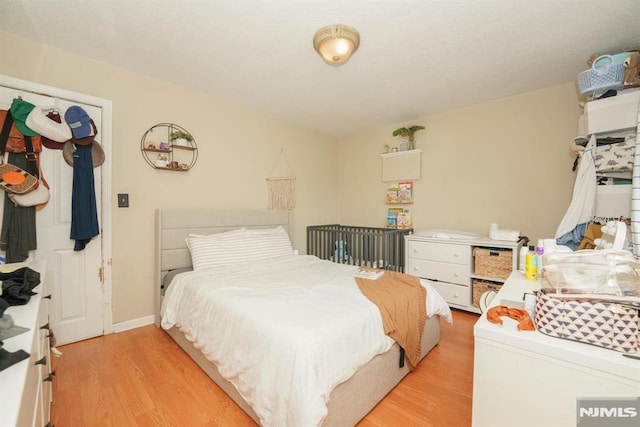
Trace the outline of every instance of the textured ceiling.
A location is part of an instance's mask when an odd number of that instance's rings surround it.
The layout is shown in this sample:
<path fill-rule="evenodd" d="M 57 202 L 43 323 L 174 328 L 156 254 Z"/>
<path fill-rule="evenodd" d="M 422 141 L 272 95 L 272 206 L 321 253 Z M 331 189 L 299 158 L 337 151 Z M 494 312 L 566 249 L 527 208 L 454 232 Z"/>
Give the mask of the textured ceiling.
<path fill-rule="evenodd" d="M 0 30 L 18 35 L 154 77 L 200 90 L 331 136 L 344 137 L 384 125 L 520 93 L 574 81 L 591 54 L 615 53 L 640 45 L 640 0 L 248 0 L 0 0 Z M 325 64 L 312 48 L 312 36 L 318 28 L 337 22 L 357 28 L 361 36 L 360 50 L 345 65 L 335 68 Z"/>

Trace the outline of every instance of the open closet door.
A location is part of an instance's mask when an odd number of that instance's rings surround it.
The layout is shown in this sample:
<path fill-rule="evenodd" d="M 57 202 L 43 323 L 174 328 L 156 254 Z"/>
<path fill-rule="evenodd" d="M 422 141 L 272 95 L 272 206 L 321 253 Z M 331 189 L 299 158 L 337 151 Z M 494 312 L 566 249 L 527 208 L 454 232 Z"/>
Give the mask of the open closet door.
<path fill-rule="evenodd" d="M 30 252 L 29 259 L 45 259 L 47 263 L 46 282 L 51 295 L 50 320 L 58 345 L 74 342 L 112 332 L 111 293 L 110 274 L 104 274 L 110 258 L 110 219 L 108 186 L 104 185 L 110 178 L 111 101 L 15 79 L 0 75 L 0 108 L 8 110 L 14 98 L 20 96 L 24 100 L 44 109 L 57 107 L 62 117 L 69 106 L 76 105 L 84 109 L 94 121 L 98 131 L 96 139 L 102 146 L 107 159 L 102 166 L 93 169 L 98 220 L 101 233 L 90 241 L 82 251 L 74 251 L 75 240 L 70 239 L 72 208 L 73 168 L 66 163 L 61 150 L 43 148 L 40 159 L 43 174 L 50 187 L 50 199 L 47 205 L 36 213 L 37 249 Z M 0 210 L 5 202 L 4 194 L 0 194 Z"/>

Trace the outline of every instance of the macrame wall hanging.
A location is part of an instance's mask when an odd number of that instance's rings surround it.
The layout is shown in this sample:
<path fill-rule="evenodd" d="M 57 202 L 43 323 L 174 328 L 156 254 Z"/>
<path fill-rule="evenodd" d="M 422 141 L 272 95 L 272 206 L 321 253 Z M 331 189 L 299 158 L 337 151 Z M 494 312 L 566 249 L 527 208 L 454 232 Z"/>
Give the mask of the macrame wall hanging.
<path fill-rule="evenodd" d="M 284 210 L 291 211 L 295 206 L 296 199 L 295 188 L 295 177 L 292 172 L 282 148 L 267 179 L 268 189 L 268 210 Z M 287 170 L 283 174 L 273 175 L 282 159 Z"/>

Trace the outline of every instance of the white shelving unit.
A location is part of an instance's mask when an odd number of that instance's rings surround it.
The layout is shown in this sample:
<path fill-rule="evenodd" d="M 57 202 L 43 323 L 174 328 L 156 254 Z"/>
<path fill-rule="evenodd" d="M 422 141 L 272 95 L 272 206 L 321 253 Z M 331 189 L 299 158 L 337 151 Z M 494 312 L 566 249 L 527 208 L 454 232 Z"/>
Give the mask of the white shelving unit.
<path fill-rule="evenodd" d="M 638 106 L 640 102 L 640 89 L 621 91 L 617 96 L 586 102 L 584 112 L 584 120 L 586 124 L 586 130 L 588 134 L 594 134 L 599 137 L 612 136 L 621 137 L 637 133 L 638 113 Z M 599 185 L 596 189 L 595 217 L 631 217 L 631 184 L 623 184 L 621 185 Z M 632 179 L 632 171 L 622 172 L 598 173 L 599 176 L 606 177 Z"/>
<path fill-rule="evenodd" d="M 524 241 L 514 242 L 493 240 L 485 237 L 477 239 L 450 239 L 422 236 L 419 233 L 405 236 L 405 272 L 430 281 L 451 307 L 481 314 L 481 309 L 473 304 L 473 286 L 479 282 L 490 282 L 499 287 L 504 283 L 510 272 L 518 269 L 518 252 Z M 489 276 L 476 273 L 476 261 L 474 257 L 474 248 L 491 249 L 510 252 L 510 254 L 499 253 L 500 255 L 511 256 L 511 269 L 505 274 Z"/>
<path fill-rule="evenodd" d="M 380 154 L 382 161 L 382 181 L 386 182 L 397 181 L 402 181 L 419 180 L 421 177 L 421 159 L 422 150 L 418 149 L 412 150 Z"/>

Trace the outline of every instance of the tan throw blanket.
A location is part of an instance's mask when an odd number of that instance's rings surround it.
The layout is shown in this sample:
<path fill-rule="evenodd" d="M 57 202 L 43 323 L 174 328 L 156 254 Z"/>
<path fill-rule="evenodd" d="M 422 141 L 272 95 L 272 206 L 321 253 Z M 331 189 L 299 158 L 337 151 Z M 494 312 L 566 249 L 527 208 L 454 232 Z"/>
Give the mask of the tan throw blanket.
<path fill-rule="evenodd" d="M 418 277 L 386 270 L 380 278 L 373 280 L 356 277 L 356 281 L 362 293 L 379 308 L 383 322 L 384 332 L 398 343 L 404 350 L 409 366 L 413 370 L 420 361 L 421 349 L 421 339 L 427 317 L 426 308 L 426 299 L 427 295 L 426 288 L 421 285 Z"/>

